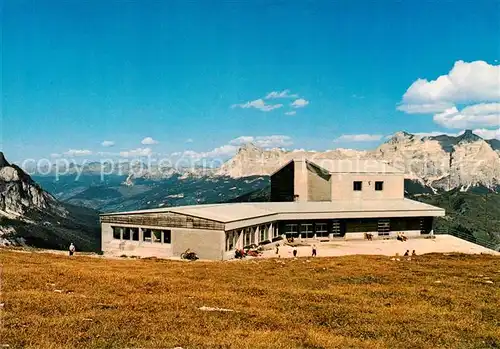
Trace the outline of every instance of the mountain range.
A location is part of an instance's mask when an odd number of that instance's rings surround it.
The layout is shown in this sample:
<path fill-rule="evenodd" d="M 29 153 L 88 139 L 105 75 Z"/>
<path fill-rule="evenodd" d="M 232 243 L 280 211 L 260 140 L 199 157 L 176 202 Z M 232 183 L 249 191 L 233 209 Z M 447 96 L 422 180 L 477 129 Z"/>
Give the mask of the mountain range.
<path fill-rule="evenodd" d="M 108 179 L 120 177 L 124 185 L 133 186 L 136 181 L 160 181 L 173 178 L 181 179 L 196 178 L 215 178 L 228 177 L 233 179 L 257 176 L 268 176 L 279 167 L 292 159 L 307 159 L 320 161 L 325 159 L 380 160 L 405 171 L 406 179 L 435 192 L 457 188 L 464 191 L 478 187 L 482 187 L 492 191 L 498 190 L 500 183 L 500 141 L 496 139 L 485 140 L 468 130 L 458 136 L 441 135 L 435 136 L 421 136 L 402 131 L 396 133 L 375 149 L 371 150 L 336 149 L 320 152 L 303 150 L 263 149 L 251 143 L 242 145 L 235 156 L 218 168 L 194 167 L 184 167 L 176 168 L 167 166 L 147 165 L 139 161 L 131 162 L 118 162 L 112 166 L 108 163 L 102 164 L 98 162 L 81 165 L 73 164 L 64 170 L 69 176 L 77 174 L 86 175 L 100 175 L 102 170 Z M 49 177 L 58 171 L 53 168 L 48 171 Z"/>
<path fill-rule="evenodd" d="M 320 161 L 326 159 L 346 159 L 379 160 L 405 171 L 406 179 L 417 183 L 434 191 L 449 190 L 456 188 L 463 190 L 476 187 L 484 187 L 493 191 L 498 190 L 500 185 L 500 140 L 485 140 L 470 131 L 466 131 L 461 136 L 447 136 L 447 135 L 423 137 L 405 132 L 398 132 L 374 150 L 362 151 L 347 149 L 337 149 L 324 152 L 314 152 L 301 150 L 287 151 L 280 149 L 265 150 L 250 144 L 243 146 L 233 158 L 224 164 L 215 174 L 221 176 L 228 176 L 234 178 L 270 174 L 281 165 L 293 159 L 307 159 Z"/>

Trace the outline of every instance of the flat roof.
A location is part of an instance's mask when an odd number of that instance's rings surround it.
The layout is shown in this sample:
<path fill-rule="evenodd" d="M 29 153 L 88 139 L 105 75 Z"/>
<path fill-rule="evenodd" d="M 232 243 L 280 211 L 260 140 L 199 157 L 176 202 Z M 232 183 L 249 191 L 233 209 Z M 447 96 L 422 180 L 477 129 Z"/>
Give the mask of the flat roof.
<path fill-rule="evenodd" d="M 354 217 L 367 218 L 379 216 L 382 211 L 386 216 L 405 216 L 405 213 L 411 213 L 410 217 L 420 214 L 424 216 L 444 216 L 444 209 L 416 201 L 404 199 L 364 200 L 357 199 L 355 200 L 346 200 L 318 202 L 267 202 L 245 203 L 230 203 L 173 207 L 136 211 L 102 214 L 102 216 L 148 214 L 155 213 L 174 213 L 206 219 L 224 223 L 229 223 L 256 219 L 271 216 L 276 216 L 276 220 L 281 219 L 316 219 L 325 219 L 325 215 L 331 214 L 333 218 L 341 217 L 350 218 Z"/>

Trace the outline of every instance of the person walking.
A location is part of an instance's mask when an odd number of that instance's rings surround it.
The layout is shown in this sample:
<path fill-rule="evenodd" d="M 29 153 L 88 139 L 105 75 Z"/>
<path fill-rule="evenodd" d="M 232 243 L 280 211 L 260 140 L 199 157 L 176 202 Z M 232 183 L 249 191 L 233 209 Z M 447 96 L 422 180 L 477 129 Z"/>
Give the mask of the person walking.
<path fill-rule="evenodd" d="M 72 242 L 69 247 L 69 256 L 73 256 L 74 253 L 76 249 L 75 248 L 74 244 Z"/>
<path fill-rule="evenodd" d="M 313 245 L 312 248 L 312 257 L 316 257 L 317 255 L 317 250 L 316 245 Z"/>

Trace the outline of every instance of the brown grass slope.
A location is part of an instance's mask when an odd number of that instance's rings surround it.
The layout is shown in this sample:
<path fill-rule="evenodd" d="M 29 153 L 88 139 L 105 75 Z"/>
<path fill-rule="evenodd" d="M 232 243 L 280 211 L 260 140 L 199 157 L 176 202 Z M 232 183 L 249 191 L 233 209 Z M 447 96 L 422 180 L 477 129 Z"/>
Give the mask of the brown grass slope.
<path fill-rule="evenodd" d="M 72 258 L 58 255 L 21 253 L 1 250 L 2 276 L 0 344 L 9 344 L 11 348 L 166 348 L 179 346 L 185 348 L 488 348 L 500 348 L 500 258 L 491 256 L 437 255 L 420 256 L 410 260 L 392 261 L 386 257 L 351 256 L 347 257 L 287 260 L 266 260 L 235 262 L 196 262 L 188 263 L 160 260 L 110 260 L 79 256 Z M 203 306 L 229 308 L 236 312 L 210 312 L 198 310 Z"/>

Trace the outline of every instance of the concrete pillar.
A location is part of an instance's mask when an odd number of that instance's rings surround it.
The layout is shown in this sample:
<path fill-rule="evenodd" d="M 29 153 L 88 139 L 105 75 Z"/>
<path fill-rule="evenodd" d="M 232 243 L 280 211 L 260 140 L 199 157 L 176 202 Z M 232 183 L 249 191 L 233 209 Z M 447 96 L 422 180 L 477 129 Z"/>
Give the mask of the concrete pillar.
<path fill-rule="evenodd" d="M 273 223 L 270 223 L 268 233 L 268 237 L 270 241 L 271 239 L 271 242 L 274 237 L 274 230 L 273 230 L 274 228 Z"/>
<path fill-rule="evenodd" d="M 260 226 L 256 226 L 258 227 L 255 227 L 254 236 L 254 242 L 257 246 L 259 244 L 260 240 Z"/>
<path fill-rule="evenodd" d="M 305 160 L 294 160 L 294 195 L 297 201 L 304 202 L 308 200 L 307 196 L 308 192 L 307 168 Z"/>

